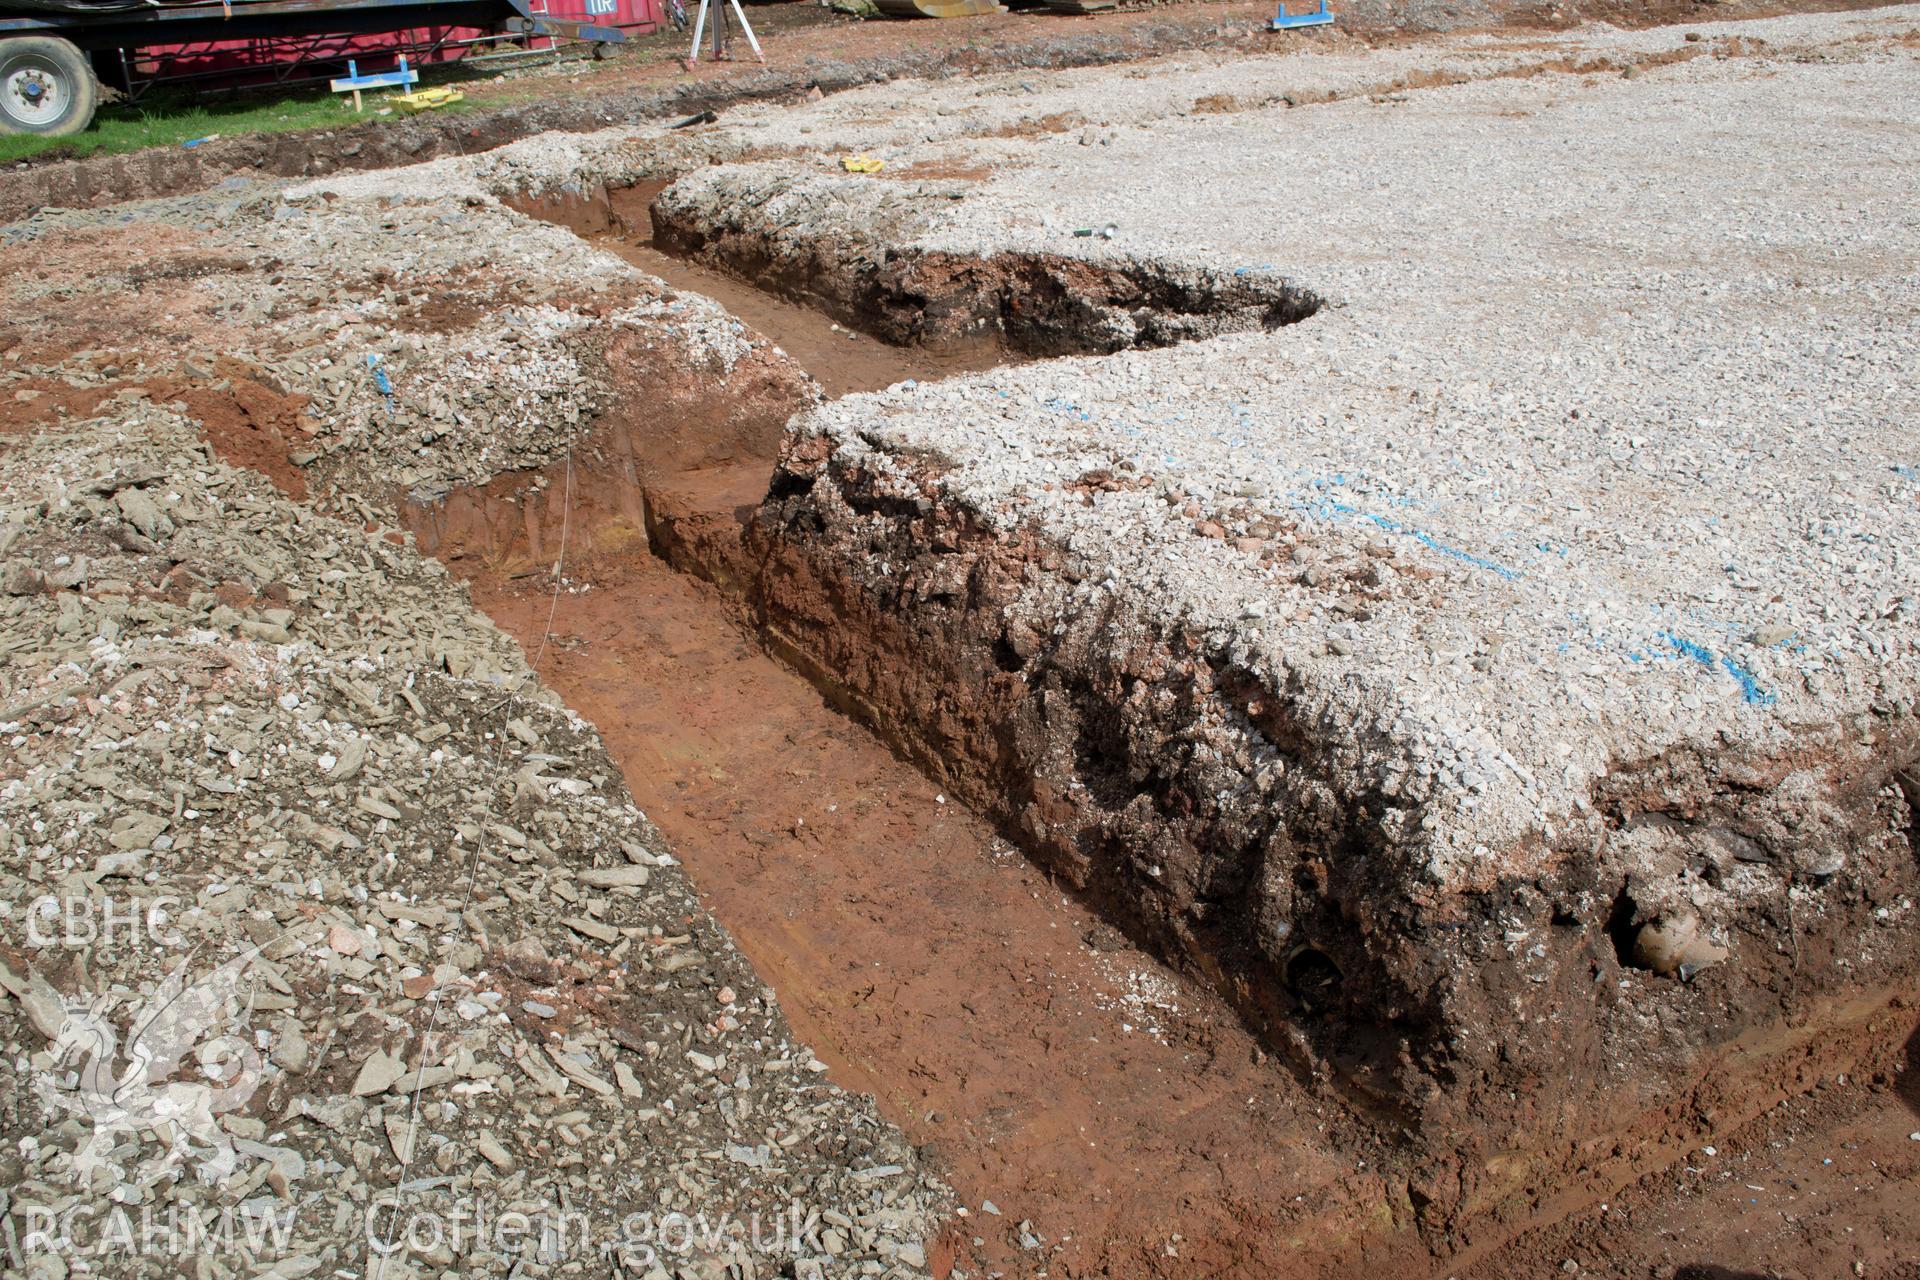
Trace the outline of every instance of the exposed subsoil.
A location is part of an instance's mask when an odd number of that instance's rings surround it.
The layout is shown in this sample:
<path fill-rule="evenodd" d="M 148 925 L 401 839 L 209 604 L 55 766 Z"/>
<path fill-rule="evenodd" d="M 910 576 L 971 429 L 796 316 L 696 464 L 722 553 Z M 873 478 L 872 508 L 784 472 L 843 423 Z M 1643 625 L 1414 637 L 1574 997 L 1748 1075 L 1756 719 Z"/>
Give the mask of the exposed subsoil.
<path fill-rule="evenodd" d="M 635 549 L 570 563 L 543 674 L 601 733 L 716 912 L 780 996 L 789 1018 L 846 1087 L 872 1092 L 970 1206 L 945 1239 L 946 1262 L 1022 1275 L 1324 1275 L 1335 1259 L 1298 1239 L 1307 1208 L 1361 1223 L 1384 1207 L 1378 1180 L 1335 1163 L 1327 1133 L 1343 1122 L 1264 1056 L 1228 1010 L 1161 967 L 1059 891 L 989 830 L 729 622 L 720 592 Z M 474 578 L 476 602 L 525 644 L 538 644 L 553 598 L 540 579 Z"/>
<path fill-rule="evenodd" d="M 771 336 L 815 378 L 830 396 L 880 389 L 910 379 L 931 379 L 994 367 L 1016 358 L 995 340 L 904 347 L 881 341 L 854 327 L 841 325 L 815 309 L 777 296 L 733 276 L 669 252 L 656 243 L 651 208 L 665 181 L 595 192 L 589 197 L 524 198 L 510 203 L 527 214 L 568 227 L 674 287 L 711 298 L 752 329 Z"/>
<path fill-rule="evenodd" d="M 1920 1171 L 1920 1102 L 1911 1092 L 1920 1064 L 1920 1033 L 1915 1034 L 1899 1084 L 1885 1074 L 1866 1080 L 1830 1076 L 1815 1090 L 1780 1104 L 1761 1120 L 1694 1150 L 1671 1168 L 1549 1226 L 1530 1232 L 1456 1275 L 1465 1280 L 1554 1275 L 1658 1277 L 1662 1280 L 1768 1280 L 1853 1276 L 1908 1280 L 1920 1275 L 1911 1247 L 1920 1223 L 1912 1187 Z"/>
<path fill-rule="evenodd" d="M 756 568 L 741 531 L 765 495 L 773 461 L 765 431 L 704 423 L 711 437 L 701 458 L 640 467 L 636 492 L 583 465 L 549 472 L 538 499 L 523 476 L 414 514 L 422 545 L 472 582 L 477 603 L 531 651 L 545 647 L 541 675 L 602 732 L 645 809 L 688 863 L 704 895 L 845 1086 L 873 1092 L 966 1203 L 934 1262 L 1013 1275 L 1334 1276 L 1390 1264 L 1417 1274 L 1683 1276 L 1836 1275 L 1857 1259 L 1868 1275 L 1898 1275 L 1895 1242 L 1915 1238 L 1915 1211 L 1899 1194 L 1920 1158 L 1892 1065 L 1777 1105 L 1705 1156 L 1674 1145 L 1689 1123 L 1626 1137 L 1646 1150 L 1593 1164 L 1578 1185 L 1525 1187 L 1494 1221 L 1436 1234 L 1413 1210 L 1404 1158 L 1356 1124 L 1328 1090 L 1269 1057 L 1220 998 L 1158 965 L 855 721 L 874 713 L 843 693 L 837 705 L 785 663 L 800 657 L 756 625 L 740 594 Z M 943 369 L 936 348 L 894 349 L 839 329 L 823 317 L 662 253 L 644 240 L 646 189 L 619 198 L 528 210 L 571 225 L 674 284 L 714 297 L 778 341 L 835 394 L 990 361 L 977 348 Z M 664 386 L 632 389 L 671 416 L 704 416 Z M 1799 1087 L 1833 1067 L 1818 1044 L 1803 1055 Z M 1743 1096 L 1728 1111 L 1730 1129 L 1757 1109 Z M 1711 1106 L 1711 1089 L 1683 1107 Z"/>

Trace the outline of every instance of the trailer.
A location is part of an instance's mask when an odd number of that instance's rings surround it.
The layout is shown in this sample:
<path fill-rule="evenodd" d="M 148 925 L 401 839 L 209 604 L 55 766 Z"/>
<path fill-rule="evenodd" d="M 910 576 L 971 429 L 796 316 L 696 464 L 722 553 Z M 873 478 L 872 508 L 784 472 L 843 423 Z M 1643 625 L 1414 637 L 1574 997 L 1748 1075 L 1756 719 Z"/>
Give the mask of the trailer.
<path fill-rule="evenodd" d="M 0 131 L 64 137 L 87 128 L 107 82 L 134 97 L 156 82 L 321 79 L 351 56 L 363 58 L 378 52 L 406 53 L 416 65 L 460 58 L 472 50 L 511 42 L 523 50 L 561 39 L 593 42 L 597 52 L 624 41 L 627 29 L 651 29 L 660 23 L 659 0 L 571 0 L 579 11 L 551 11 L 561 0 L 0 0 Z"/>

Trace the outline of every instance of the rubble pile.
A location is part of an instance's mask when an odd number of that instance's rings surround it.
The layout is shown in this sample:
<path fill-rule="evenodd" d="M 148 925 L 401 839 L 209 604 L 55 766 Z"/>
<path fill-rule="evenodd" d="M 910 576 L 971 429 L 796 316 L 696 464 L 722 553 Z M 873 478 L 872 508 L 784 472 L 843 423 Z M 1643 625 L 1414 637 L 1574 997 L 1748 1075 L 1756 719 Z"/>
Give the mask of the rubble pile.
<path fill-rule="evenodd" d="M 33 1252 L 33 1273 L 177 1274 L 178 1260 L 137 1243 L 184 1213 L 275 1222 L 282 1232 L 205 1254 L 198 1274 L 502 1275 L 534 1261 L 560 1274 L 719 1275 L 725 1263 L 765 1268 L 778 1223 L 805 1228 L 778 1246 L 802 1274 L 914 1274 L 942 1194 L 868 1100 L 844 1094 L 788 1032 L 774 999 L 700 905 L 590 728 L 544 692 L 516 646 L 479 617 L 441 568 L 382 531 L 316 513 L 214 459 L 188 420 L 141 402 L 123 416 L 17 444 L 0 457 L 0 741 L 0 896 L 15 912 L 0 970 L 0 1074 L 21 1112 L 20 1141 L 0 1152 L 0 1198 L 29 1223 L 52 1221 L 62 1248 Z M 683 1238 L 673 1214 L 705 1215 L 714 1236 Z M 497 1229 L 504 1213 L 535 1224 L 515 1240 Z M 736 1233 L 760 1220 L 761 1245 Z"/>

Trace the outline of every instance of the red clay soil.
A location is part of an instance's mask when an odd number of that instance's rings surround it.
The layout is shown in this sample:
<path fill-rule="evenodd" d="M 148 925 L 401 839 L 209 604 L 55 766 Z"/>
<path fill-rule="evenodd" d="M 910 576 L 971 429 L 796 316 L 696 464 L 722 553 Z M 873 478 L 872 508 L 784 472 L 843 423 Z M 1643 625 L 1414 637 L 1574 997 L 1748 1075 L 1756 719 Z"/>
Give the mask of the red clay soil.
<path fill-rule="evenodd" d="M 1828 1082 L 1703 1151 L 1561 1221 L 1553 1187 L 1540 1189 L 1543 1216 L 1448 1262 L 1433 1257 L 1406 1226 L 1390 1153 L 1375 1149 L 1326 1096 L 1264 1055 L 1227 1007 L 1132 947 L 765 650 L 729 616 L 733 600 L 649 554 L 638 531 L 600 530 L 590 551 L 569 556 L 562 592 L 501 548 L 521 535 L 517 516 L 440 550 L 492 618 L 542 658 L 541 676 L 600 729 L 641 805 L 685 860 L 706 902 L 781 996 L 788 1017 L 846 1087 L 872 1092 L 956 1189 L 970 1213 L 954 1222 L 936 1261 L 978 1274 L 1131 1277 L 1341 1277 L 1379 1268 L 1475 1280 L 1569 1274 L 1618 1277 L 1914 1276 L 1902 1268 L 1920 1237 L 1920 1140 L 1920 1074 Z M 719 512 L 751 490 L 734 468 L 687 487 Z"/>
<path fill-rule="evenodd" d="M 219 457 L 230 464 L 259 471 L 290 497 L 303 499 L 307 489 L 305 475 L 289 458 L 308 439 L 300 429 L 308 397 L 284 394 L 253 376 L 259 372 L 241 362 L 224 357 L 214 362 L 212 380 L 180 383 L 157 379 L 148 384 L 150 394 L 158 401 L 183 401 Z"/>
<path fill-rule="evenodd" d="M 1263 1054 L 1226 1008 L 1159 966 L 1051 886 L 1043 875 L 728 622 L 720 593 L 634 548 L 569 565 L 541 675 L 602 732 L 643 810 L 661 827 L 714 911 L 779 995 L 789 1018 L 845 1087 L 872 1092 L 970 1207 L 945 1240 L 946 1262 L 1025 1276 L 1329 1275 L 1324 1242 L 1299 1242 L 1294 1221 L 1337 1204 L 1333 1218 L 1361 1225 L 1386 1208 L 1379 1182 L 1332 1156 L 1339 1117 Z M 553 598 L 543 579 L 475 578 L 475 601 L 531 652 L 538 651 Z M 1022 1220 L 1042 1247 L 1021 1247 Z"/>
<path fill-rule="evenodd" d="M 1762 1120 L 1689 1155 L 1686 1161 L 1560 1223 L 1533 1232 L 1458 1274 L 1460 1280 L 1506 1280 L 1521 1276 L 1653 1277 L 1659 1280 L 1765 1280 L 1859 1276 L 1880 1280 L 1916 1280 L 1920 1273 L 1920 1102 L 1920 1031 L 1907 1046 L 1905 1073 L 1875 1080 L 1830 1079 L 1813 1092 L 1783 1103 Z"/>

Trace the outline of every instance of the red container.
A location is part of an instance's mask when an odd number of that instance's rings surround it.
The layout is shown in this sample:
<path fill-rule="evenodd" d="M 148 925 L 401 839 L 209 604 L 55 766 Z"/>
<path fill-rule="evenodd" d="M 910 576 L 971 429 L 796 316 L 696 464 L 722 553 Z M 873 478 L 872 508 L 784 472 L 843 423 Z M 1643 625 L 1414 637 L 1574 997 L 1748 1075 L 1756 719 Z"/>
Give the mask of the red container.
<path fill-rule="evenodd" d="M 665 20 L 664 8 L 660 0 L 548 0 L 547 11 L 554 18 L 617 27 L 639 35 L 659 28 Z M 534 7 L 537 13 L 541 6 L 536 2 Z"/>

